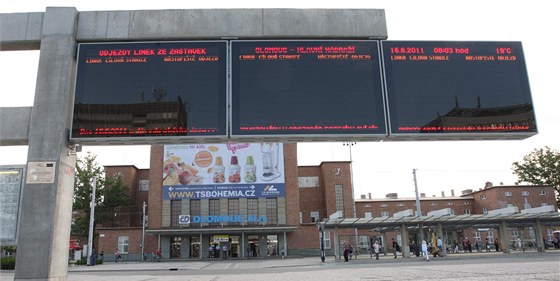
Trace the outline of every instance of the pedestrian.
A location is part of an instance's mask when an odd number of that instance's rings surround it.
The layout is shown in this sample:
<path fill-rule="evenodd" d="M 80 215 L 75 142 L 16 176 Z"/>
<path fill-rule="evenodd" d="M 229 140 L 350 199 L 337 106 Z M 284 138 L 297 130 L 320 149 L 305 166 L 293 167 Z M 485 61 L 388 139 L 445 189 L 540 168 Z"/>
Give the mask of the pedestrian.
<path fill-rule="evenodd" d="M 353 248 L 352 244 L 350 244 L 348 249 L 349 251 L 349 259 L 351 260 L 353 256 Z"/>
<path fill-rule="evenodd" d="M 454 249 L 453 253 L 458 253 L 459 251 L 459 245 L 457 241 L 455 239 L 454 241 Z"/>
<path fill-rule="evenodd" d="M 429 259 L 428 246 L 425 240 L 423 240 L 422 243 L 422 254 L 424 258 L 425 256 L 426 261 L 429 261 Z"/>
<path fill-rule="evenodd" d="M 486 240 L 485 246 L 486 252 L 490 252 L 490 245 L 489 240 L 487 237 Z"/>
<path fill-rule="evenodd" d="M 439 251 L 439 256 L 442 256 L 443 254 L 443 242 L 441 238 L 441 237 L 438 236 L 438 238 L 436 244 Z"/>
<path fill-rule="evenodd" d="M 101 260 L 101 263 L 103 263 L 104 259 L 104 252 L 103 249 L 99 255 Z"/>
<path fill-rule="evenodd" d="M 98 257 L 96 250 L 94 249 L 92 249 L 92 252 L 90 258 L 90 263 L 87 265 L 94 266 L 96 265 L 97 255 Z"/>
<path fill-rule="evenodd" d="M 120 250 L 117 248 L 116 247 L 115 256 L 115 263 L 117 263 L 120 259 L 122 262 L 122 258 Z"/>
<path fill-rule="evenodd" d="M 376 258 L 376 260 L 379 260 L 380 247 L 381 249 L 380 245 L 376 239 L 374 246 L 373 244 L 373 248 Z"/>
<path fill-rule="evenodd" d="M 397 241 L 394 240 L 394 238 L 392 238 L 392 247 L 395 260 L 397 257 L 397 253 L 400 252 L 400 247 Z"/>
<path fill-rule="evenodd" d="M 283 245 L 281 248 L 281 258 L 284 259 L 285 255 L 285 251 Z"/>
<path fill-rule="evenodd" d="M 500 248 L 499 243 L 499 239 L 495 239 L 494 242 L 494 244 L 496 252 L 499 252 Z"/>
<path fill-rule="evenodd" d="M 214 256 L 215 258 L 219 258 L 220 256 L 220 251 L 221 249 L 219 244 L 216 244 L 215 249 Z"/>
<path fill-rule="evenodd" d="M 227 254 L 228 248 L 226 244 L 224 244 L 222 248 L 222 250 L 223 254 L 222 252 L 223 257 L 221 258 L 226 259 L 227 259 L 228 252 Z"/>
<path fill-rule="evenodd" d="M 347 244 L 346 246 L 345 244 L 343 253 L 344 261 L 344 262 L 348 262 L 349 260 L 349 248 Z"/>
<path fill-rule="evenodd" d="M 212 258 L 213 256 L 214 246 L 212 245 L 210 245 L 208 249 L 208 258 Z"/>

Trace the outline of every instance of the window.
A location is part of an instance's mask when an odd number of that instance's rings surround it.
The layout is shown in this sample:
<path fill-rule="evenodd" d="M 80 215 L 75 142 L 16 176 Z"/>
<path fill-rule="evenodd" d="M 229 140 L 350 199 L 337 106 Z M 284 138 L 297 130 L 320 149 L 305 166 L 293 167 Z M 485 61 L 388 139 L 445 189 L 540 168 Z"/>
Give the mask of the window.
<path fill-rule="evenodd" d="M 453 205 L 453 202 L 447 202 L 446 206 L 447 205 Z"/>
<path fill-rule="evenodd" d="M 219 216 L 220 214 L 220 199 L 210 199 L 209 202 L 209 215 L 212 216 Z M 218 222 L 213 222 L 209 224 L 212 225 L 220 225 L 220 223 Z"/>
<path fill-rule="evenodd" d="M 515 207 L 514 204 L 512 204 L 508 203 L 506 206 L 507 208 L 514 207 Z"/>
<path fill-rule="evenodd" d="M 431 204 L 432 206 L 436 206 L 437 204 L 437 202 L 432 202 Z"/>
<path fill-rule="evenodd" d="M 314 222 L 319 222 L 319 212 L 315 211 L 311 211 L 313 212 L 310 212 L 311 222 L 316 223 Z"/>
<path fill-rule="evenodd" d="M 541 203 L 541 205 L 542 207 L 550 205 L 547 203 Z"/>
<path fill-rule="evenodd" d="M 364 218 L 365 217 L 366 219 L 370 219 L 374 216 L 372 216 L 372 212 L 365 212 Z"/>
<path fill-rule="evenodd" d="M 382 211 L 381 213 L 381 217 L 385 217 L 383 218 L 388 217 L 389 217 L 389 212 L 387 211 Z"/>
<path fill-rule="evenodd" d="M 278 224 L 278 220 L 277 203 L 277 199 L 275 198 L 266 198 L 266 216 L 268 223 L 273 225 Z"/>
<path fill-rule="evenodd" d="M 471 214 L 471 211 L 468 209 L 464 209 L 463 212 L 463 214 Z"/>
<path fill-rule="evenodd" d="M 404 203 L 398 203 L 397 206 L 401 207 L 405 205 Z"/>
<path fill-rule="evenodd" d="M 545 190 L 544 190 L 540 190 L 539 195 L 543 196 L 548 194 L 546 192 Z"/>
<path fill-rule="evenodd" d="M 127 236 L 118 236 L 118 242 L 117 246 L 119 250 L 122 254 L 128 254 L 128 249 L 129 237 Z"/>
<path fill-rule="evenodd" d="M 191 200 L 190 201 L 190 206 L 189 211 L 192 219 L 193 216 L 200 216 L 201 214 L 201 201 L 198 199 L 193 199 Z M 198 225 L 201 223 L 194 223 L 191 220 L 191 225 Z"/>
<path fill-rule="evenodd" d="M 487 207 L 482 207 L 483 214 L 488 214 L 488 210 Z"/>
<path fill-rule="evenodd" d="M 512 192 L 508 191 L 507 191 L 503 193 L 505 194 L 504 195 L 507 197 L 512 196 Z"/>
<path fill-rule="evenodd" d="M 139 190 L 142 191 L 149 191 L 149 180 L 139 180 Z"/>
<path fill-rule="evenodd" d="M 229 199 L 228 200 L 228 214 L 231 216 L 235 216 L 240 214 L 239 207 L 239 199 L 233 198 Z M 237 222 L 231 222 L 228 224 L 233 225 L 239 225 L 242 223 L 239 221 L 235 221 Z"/>
<path fill-rule="evenodd" d="M 364 207 L 366 208 L 370 208 L 373 206 L 370 204 L 365 204 Z"/>
<path fill-rule="evenodd" d="M 179 217 L 181 214 L 181 200 L 171 200 L 171 204 L 170 221 L 170 226 L 173 227 L 179 227 Z"/>
<path fill-rule="evenodd" d="M 475 240 L 480 242 L 481 240 L 481 236 L 479 231 L 475 231 L 477 232 L 474 232 L 474 238 Z"/>
<path fill-rule="evenodd" d="M 524 196 L 528 196 L 529 195 L 529 191 L 522 191 L 522 195 Z"/>
<path fill-rule="evenodd" d="M 319 232 L 319 250 L 321 246 L 320 244 L 321 238 L 321 233 L 323 233 L 324 237 L 323 238 L 324 248 L 327 249 L 331 249 L 331 245 L 330 232 L 328 231 L 323 231 L 323 232 Z"/>
<path fill-rule="evenodd" d="M 526 202 L 524 204 L 524 209 L 531 209 L 532 207 L 532 205 L 530 203 Z"/>
<path fill-rule="evenodd" d="M 251 216 L 258 217 L 258 199 L 254 198 L 250 198 L 248 199 L 247 200 L 247 214 Z M 256 224 L 259 222 L 254 221 L 250 221 L 249 224 Z"/>
<path fill-rule="evenodd" d="M 486 196 L 484 195 L 480 195 L 480 199 L 483 200 L 487 199 L 486 198 Z"/>
<path fill-rule="evenodd" d="M 343 186 L 340 184 L 336 184 L 335 187 L 335 191 L 336 209 L 337 211 L 341 211 L 342 212 L 342 216 L 345 217 L 344 211 L 343 190 Z"/>
<path fill-rule="evenodd" d="M 493 231 L 488 231 L 486 234 L 486 238 L 488 239 L 488 243 L 493 244 L 494 242 L 494 240 Z"/>
<path fill-rule="evenodd" d="M 553 241 L 554 237 L 553 229 L 546 229 L 546 237 L 547 241 Z"/>
<path fill-rule="evenodd" d="M 303 215 L 301 211 L 299 213 L 299 223 L 302 224 L 303 222 Z"/>
<path fill-rule="evenodd" d="M 464 201 L 463 203 L 464 205 L 468 205 L 471 203 L 467 201 Z"/>
<path fill-rule="evenodd" d="M 388 204 L 381 204 L 380 207 L 384 208 L 388 207 Z"/>

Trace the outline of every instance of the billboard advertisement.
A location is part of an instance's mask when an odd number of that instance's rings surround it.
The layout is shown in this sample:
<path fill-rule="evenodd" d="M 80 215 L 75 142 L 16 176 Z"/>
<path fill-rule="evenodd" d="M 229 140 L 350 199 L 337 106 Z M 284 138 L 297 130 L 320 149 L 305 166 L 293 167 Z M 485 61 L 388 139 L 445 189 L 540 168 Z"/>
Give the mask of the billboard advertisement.
<path fill-rule="evenodd" d="M 285 197 L 285 181 L 283 147 L 282 143 L 228 143 L 226 144 L 198 144 L 168 145 L 164 146 L 163 169 L 163 187 L 162 200 L 200 199 Z"/>

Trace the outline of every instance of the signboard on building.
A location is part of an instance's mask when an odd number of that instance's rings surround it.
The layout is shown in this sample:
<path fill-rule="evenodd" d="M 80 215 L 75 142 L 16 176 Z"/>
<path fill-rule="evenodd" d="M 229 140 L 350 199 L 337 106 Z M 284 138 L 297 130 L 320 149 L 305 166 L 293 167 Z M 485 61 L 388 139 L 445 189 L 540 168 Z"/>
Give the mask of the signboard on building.
<path fill-rule="evenodd" d="M 0 166 L 0 241 L 2 245 L 16 245 L 20 201 L 23 184 L 24 166 Z"/>
<path fill-rule="evenodd" d="M 164 200 L 197 199 L 238 198 L 285 197 L 285 185 L 283 147 L 282 143 L 229 143 L 225 144 L 198 144 L 168 145 L 164 147 L 163 170 L 163 189 L 162 196 Z"/>

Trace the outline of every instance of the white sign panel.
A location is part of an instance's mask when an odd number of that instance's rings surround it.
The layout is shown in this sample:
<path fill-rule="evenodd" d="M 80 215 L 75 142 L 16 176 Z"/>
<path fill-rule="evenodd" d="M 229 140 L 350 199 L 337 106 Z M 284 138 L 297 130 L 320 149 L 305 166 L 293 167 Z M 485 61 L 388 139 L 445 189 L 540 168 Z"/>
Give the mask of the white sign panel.
<path fill-rule="evenodd" d="M 28 162 L 26 181 L 27 184 L 45 184 L 54 183 L 56 166 L 54 162 Z"/>

